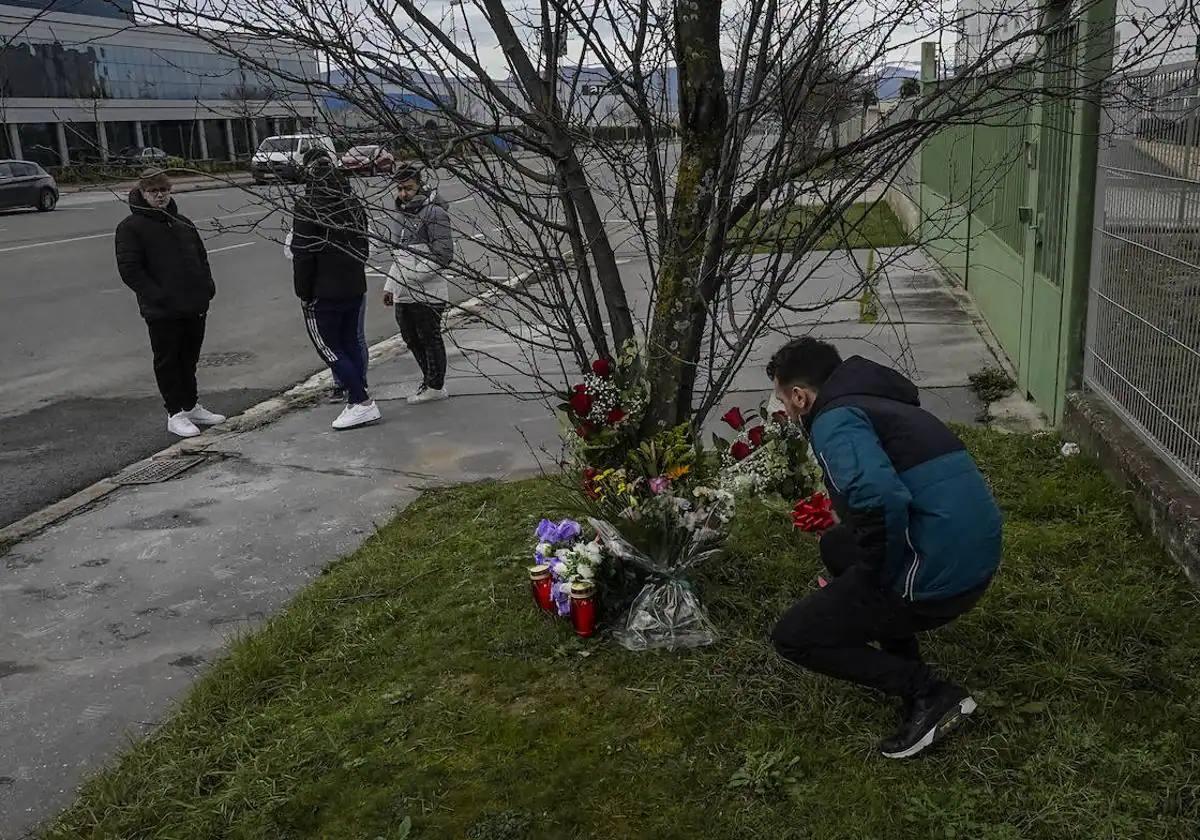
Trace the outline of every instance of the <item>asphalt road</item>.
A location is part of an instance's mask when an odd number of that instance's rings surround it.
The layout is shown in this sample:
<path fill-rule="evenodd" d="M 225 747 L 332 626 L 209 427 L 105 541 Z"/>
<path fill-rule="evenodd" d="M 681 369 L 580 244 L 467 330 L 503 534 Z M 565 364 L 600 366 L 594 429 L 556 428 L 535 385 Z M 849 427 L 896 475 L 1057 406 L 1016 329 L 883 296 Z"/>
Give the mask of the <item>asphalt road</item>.
<path fill-rule="evenodd" d="M 120 282 L 113 256 L 112 232 L 127 212 L 124 195 L 99 191 L 65 195 L 55 213 L 0 212 L 0 462 L 0 526 L 6 525 L 169 445 L 176 439 L 165 431 L 165 419 L 153 378 L 148 337 L 132 292 Z M 178 194 L 179 209 L 196 223 L 205 239 L 219 291 L 210 312 L 199 376 L 202 399 L 207 408 L 232 415 L 294 384 L 323 367 L 306 336 L 281 243 L 289 200 L 285 191 L 275 187 L 247 187 Z M 478 276 L 451 284 L 454 302 L 478 294 L 481 286 L 523 274 L 527 267 L 504 256 L 518 239 L 527 243 L 517 251 L 538 252 L 529 242 L 563 235 L 520 220 L 514 212 L 469 193 L 460 183 L 445 180 L 436 187 L 450 206 L 461 258 Z M 589 168 L 599 173 L 597 200 L 622 263 L 642 263 L 625 268 L 631 305 L 641 317 L 649 304 L 638 224 L 617 206 L 647 205 L 646 188 L 628 180 L 603 161 L 588 161 Z M 386 256 L 380 255 L 371 276 L 366 338 L 373 343 L 396 332 L 391 312 L 379 302 Z M 545 185 L 513 178 L 512 193 L 537 217 L 556 218 L 555 202 Z M 385 179 L 356 181 L 372 208 L 389 204 Z M 536 300 L 496 318 L 538 324 Z"/>

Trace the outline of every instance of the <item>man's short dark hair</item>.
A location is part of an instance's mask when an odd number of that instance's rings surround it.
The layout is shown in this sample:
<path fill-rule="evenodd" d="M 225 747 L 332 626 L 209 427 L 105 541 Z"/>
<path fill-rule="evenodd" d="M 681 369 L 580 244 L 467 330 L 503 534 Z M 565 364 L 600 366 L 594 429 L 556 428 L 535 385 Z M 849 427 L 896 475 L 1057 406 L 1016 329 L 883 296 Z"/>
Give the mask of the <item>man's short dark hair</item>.
<path fill-rule="evenodd" d="M 403 165 L 395 171 L 392 178 L 393 182 L 398 184 L 410 181 L 422 184 L 422 173 L 420 169 L 411 165 Z"/>
<path fill-rule="evenodd" d="M 785 386 L 801 386 L 819 390 L 842 361 L 839 352 L 833 345 L 808 336 L 790 340 L 777 350 L 768 363 L 766 370 L 768 377 Z"/>

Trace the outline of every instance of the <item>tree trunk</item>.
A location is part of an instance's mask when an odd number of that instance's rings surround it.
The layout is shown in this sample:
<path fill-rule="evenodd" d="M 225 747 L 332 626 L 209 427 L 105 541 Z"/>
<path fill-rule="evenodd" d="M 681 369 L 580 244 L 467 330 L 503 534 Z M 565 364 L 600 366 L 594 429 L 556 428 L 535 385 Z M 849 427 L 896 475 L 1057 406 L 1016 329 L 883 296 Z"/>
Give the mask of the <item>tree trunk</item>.
<path fill-rule="evenodd" d="M 692 390 L 708 313 L 701 286 L 709 220 L 717 205 L 717 181 L 728 118 L 728 105 L 720 49 L 721 3 L 710 0 L 676 0 L 675 7 L 676 52 L 679 71 L 681 148 L 670 224 L 665 238 L 653 322 L 647 342 L 647 358 L 651 395 L 646 418 L 647 430 L 673 426 L 686 421 L 691 413 Z"/>

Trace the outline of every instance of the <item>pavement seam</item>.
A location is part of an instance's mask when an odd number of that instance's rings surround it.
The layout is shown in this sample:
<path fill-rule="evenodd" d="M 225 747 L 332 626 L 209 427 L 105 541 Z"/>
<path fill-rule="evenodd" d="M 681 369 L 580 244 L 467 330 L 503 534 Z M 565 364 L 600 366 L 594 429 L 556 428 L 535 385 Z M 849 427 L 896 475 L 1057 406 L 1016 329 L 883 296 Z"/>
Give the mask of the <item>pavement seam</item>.
<path fill-rule="evenodd" d="M 332 373 L 327 369 L 319 371 L 300 383 L 251 407 L 220 424 L 215 433 L 181 440 L 156 453 L 127 465 L 112 475 L 101 479 L 73 494 L 0 529 L 0 556 L 19 543 L 64 520 L 90 507 L 123 486 L 114 481 L 120 475 L 156 460 L 187 455 L 209 454 L 224 441 L 270 424 L 294 411 L 316 403 L 332 385 Z M 489 300 L 520 285 L 532 276 L 534 272 L 522 272 L 503 283 L 453 307 L 446 319 L 447 328 L 461 325 L 480 313 Z M 369 347 L 370 363 L 377 364 L 391 360 L 406 350 L 400 335 L 393 335 Z"/>

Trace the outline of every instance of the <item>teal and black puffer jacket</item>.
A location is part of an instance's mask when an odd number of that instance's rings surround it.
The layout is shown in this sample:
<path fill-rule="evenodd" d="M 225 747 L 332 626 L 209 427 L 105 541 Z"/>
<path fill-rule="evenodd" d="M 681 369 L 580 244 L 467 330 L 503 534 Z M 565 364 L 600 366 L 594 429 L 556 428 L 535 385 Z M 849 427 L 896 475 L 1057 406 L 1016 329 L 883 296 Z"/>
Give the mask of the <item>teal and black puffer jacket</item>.
<path fill-rule="evenodd" d="M 878 570 L 882 586 L 890 586 L 911 602 L 948 598 L 987 584 L 1000 563 L 1002 517 L 984 478 L 956 435 L 920 406 L 917 387 L 900 373 L 856 355 L 844 361 L 825 383 L 805 423 L 837 513 L 853 529 L 862 562 Z"/>

